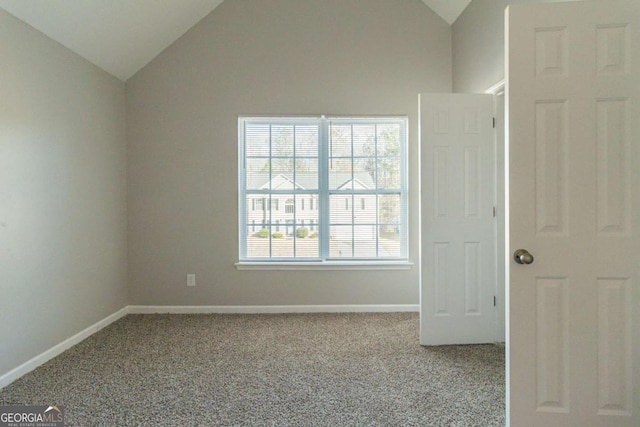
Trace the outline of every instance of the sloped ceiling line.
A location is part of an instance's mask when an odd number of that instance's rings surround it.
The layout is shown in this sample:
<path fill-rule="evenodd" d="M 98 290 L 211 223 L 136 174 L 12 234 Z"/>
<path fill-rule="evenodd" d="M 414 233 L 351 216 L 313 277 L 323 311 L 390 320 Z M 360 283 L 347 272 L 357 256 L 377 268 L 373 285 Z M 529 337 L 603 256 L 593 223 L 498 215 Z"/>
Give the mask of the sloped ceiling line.
<path fill-rule="evenodd" d="M 127 80 L 218 6 L 224 0 L 18 0 L 0 0 L 0 7 L 124 82 Z M 471 0 L 421 0 L 451 25 Z"/>

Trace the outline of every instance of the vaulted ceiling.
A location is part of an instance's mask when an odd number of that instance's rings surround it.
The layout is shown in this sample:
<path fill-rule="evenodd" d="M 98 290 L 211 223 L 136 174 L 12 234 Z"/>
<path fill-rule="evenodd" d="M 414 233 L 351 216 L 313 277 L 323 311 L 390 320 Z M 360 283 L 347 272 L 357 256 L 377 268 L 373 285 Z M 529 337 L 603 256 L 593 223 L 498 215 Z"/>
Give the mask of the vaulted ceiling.
<path fill-rule="evenodd" d="M 125 81 L 143 67 L 219 5 L 224 0 L 4 0 L 0 0 L 0 7 L 83 57 L 121 80 Z M 451 25 L 471 0 L 421 0 Z"/>
<path fill-rule="evenodd" d="M 421 0 L 429 7 L 451 25 L 458 17 L 463 11 L 466 7 L 472 0 Z"/>

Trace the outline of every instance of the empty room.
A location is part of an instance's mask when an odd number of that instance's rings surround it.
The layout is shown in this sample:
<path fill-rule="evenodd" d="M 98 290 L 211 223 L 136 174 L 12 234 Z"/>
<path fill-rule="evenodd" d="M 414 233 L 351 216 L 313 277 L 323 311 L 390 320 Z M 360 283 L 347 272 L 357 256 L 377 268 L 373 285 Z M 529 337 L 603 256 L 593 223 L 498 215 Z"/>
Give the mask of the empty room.
<path fill-rule="evenodd" d="M 227 425 L 328 426 L 587 426 L 628 427 L 640 425 L 640 186 L 640 54 L 640 1 L 631 0 L 0 0 L 0 425 L 143 426 Z"/>

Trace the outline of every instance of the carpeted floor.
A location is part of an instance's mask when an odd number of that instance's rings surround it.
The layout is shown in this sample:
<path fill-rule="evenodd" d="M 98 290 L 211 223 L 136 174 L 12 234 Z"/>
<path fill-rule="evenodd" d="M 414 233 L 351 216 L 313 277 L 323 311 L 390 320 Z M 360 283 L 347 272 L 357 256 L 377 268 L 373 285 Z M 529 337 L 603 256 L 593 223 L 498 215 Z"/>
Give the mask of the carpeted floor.
<path fill-rule="evenodd" d="M 372 314 L 196 315 L 128 315 L 0 391 L 0 404 L 65 405 L 67 423 L 72 426 L 433 426 L 504 426 L 504 347 L 491 345 L 453 346 L 425 348 L 418 345 L 418 315 L 414 313 Z"/>

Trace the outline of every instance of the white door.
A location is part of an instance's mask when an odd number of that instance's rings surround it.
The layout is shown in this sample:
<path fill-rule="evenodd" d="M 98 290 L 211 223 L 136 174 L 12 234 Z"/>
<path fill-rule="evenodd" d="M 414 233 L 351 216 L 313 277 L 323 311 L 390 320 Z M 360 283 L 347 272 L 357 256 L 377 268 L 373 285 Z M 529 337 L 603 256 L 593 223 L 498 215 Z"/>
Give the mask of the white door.
<path fill-rule="evenodd" d="M 511 6 L 507 11 L 507 89 L 509 128 L 509 254 L 524 248 L 534 256 L 533 264 L 520 264 L 510 259 L 508 368 L 509 382 L 509 406 L 511 426 L 600 426 L 605 427 L 640 426 L 640 274 L 640 135 L 638 123 L 640 119 L 640 0 L 603 0 L 565 3 Z"/>
<path fill-rule="evenodd" d="M 496 285 L 494 201 L 495 197 L 495 139 L 493 111 L 494 101 L 492 95 L 420 94 L 421 195 L 422 247 L 420 331 L 422 345 L 487 343 L 496 341 L 496 310 L 495 305 Z"/>

